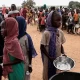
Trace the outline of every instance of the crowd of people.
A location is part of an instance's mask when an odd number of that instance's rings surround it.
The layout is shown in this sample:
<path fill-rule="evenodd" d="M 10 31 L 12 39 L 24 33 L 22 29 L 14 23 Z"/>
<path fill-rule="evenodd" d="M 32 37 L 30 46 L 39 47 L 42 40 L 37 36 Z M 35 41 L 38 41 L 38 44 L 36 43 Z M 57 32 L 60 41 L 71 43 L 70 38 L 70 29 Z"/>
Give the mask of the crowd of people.
<path fill-rule="evenodd" d="M 50 11 L 55 11 L 55 10 L 59 12 L 59 13 L 62 17 L 62 30 L 67 30 L 67 33 L 72 34 L 80 34 L 80 10 L 79 9 L 75 9 L 61 8 L 63 7 L 59 8 L 51 7 L 50 9 L 42 10 L 44 9 L 39 9 L 38 18 L 38 22 L 39 26 L 38 26 L 40 31 L 44 30 L 46 26 L 46 20 L 48 15 Z M 43 27 L 43 25 L 44 25 L 44 26 Z"/>
<path fill-rule="evenodd" d="M 30 7 L 25 7 L 18 10 L 17 9 L 15 4 L 12 4 L 10 8 L 7 9 L 5 6 L 2 10 L 2 14 L 0 14 L 0 63 L 2 63 L 0 66 L 0 80 L 3 75 L 4 77 L 9 79 L 10 80 L 30 80 L 30 74 L 32 71 L 32 58 L 36 57 L 37 55 L 36 50 L 35 50 L 31 36 L 26 32 L 27 28 L 27 24 L 31 24 L 34 20 L 34 24 L 37 23 L 38 25 L 37 29 L 41 32 L 43 32 L 40 45 L 40 49 L 42 58 L 43 66 L 43 80 L 50 80 L 48 79 L 57 73 L 61 72 L 55 68 L 53 64 L 53 62 L 57 57 L 61 56 L 61 54 L 65 55 L 63 44 L 66 40 L 65 38 L 62 30 L 66 29 L 68 33 L 75 33 L 79 34 L 78 31 L 79 31 L 80 23 L 80 13 L 79 9 L 75 11 L 72 9 L 62 8 L 62 6 L 59 10 L 59 8 L 52 7 L 49 9 L 45 9 L 45 10 L 41 8 L 36 9 L 36 8 L 34 9 Z"/>

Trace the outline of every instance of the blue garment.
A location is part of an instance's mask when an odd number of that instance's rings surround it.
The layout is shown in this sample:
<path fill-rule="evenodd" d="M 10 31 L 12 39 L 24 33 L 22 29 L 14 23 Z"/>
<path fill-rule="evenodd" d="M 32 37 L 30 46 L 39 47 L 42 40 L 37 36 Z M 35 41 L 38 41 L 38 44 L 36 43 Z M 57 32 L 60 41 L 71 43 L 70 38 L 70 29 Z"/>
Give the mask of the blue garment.
<path fill-rule="evenodd" d="M 62 16 L 61 11 L 62 10 L 58 9 L 59 14 Z"/>
<path fill-rule="evenodd" d="M 23 17 L 21 16 L 17 16 L 19 17 L 16 17 L 17 22 L 18 20 L 19 28 L 19 34 L 18 39 L 19 39 L 25 35 L 28 37 L 29 49 L 29 53 L 32 54 L 33 59 L 36 55 L 37 57 L 37 54 L 33 44 L 32 40 L 30 36 L 26 31 L 27 23 Z"/>
<path fill-rule="evenodd" d="M 47 26 L 47 29 L 46 30 L 50 32 L 51 35 L 49 45 L 49 56 L 53 58 L 56 58 L 56 33 L 58 29 L 53 27 L 51 22 L 51 18 L 53 13 L 53 11 L 51 11 L 48 16 L 47 19 L 47 24 L 46 22 Z M 52 61 L 51 63 L 48 59 L 48 79 L 54 75 L 56 74 L 56 68 L 54 66 Z"/>
<path fill-rule="evenodd" d="M 28 38 L 29 46 L 29 50 L 31 51 L 29 51 L 32 55 L 32 56 L 34 59 L 36 55 L 37 56 L 36 50 L 34 48 L 33 42 L 29 34 L 27 32 L 26 34 Z"/>

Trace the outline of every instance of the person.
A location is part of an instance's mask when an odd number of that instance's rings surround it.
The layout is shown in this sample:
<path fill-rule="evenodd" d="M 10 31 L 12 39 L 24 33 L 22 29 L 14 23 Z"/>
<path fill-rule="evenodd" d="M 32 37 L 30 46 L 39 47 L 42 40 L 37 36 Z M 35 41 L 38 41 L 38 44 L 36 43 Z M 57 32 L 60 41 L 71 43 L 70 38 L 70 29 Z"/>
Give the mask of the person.
<path fill-rule="evenodd" d="M 9 17 L 14 17 L 15 19 L 16 16 L 20 16 L 20 13 L 17 9 L 15 4 L 12 4 L 11 7 L 11 11 L 9 11 L 8 16 Z"/>
<path fill-rule="evenodd" d="M 77 10 L 76 13 L 74 15 L 74 22 L 75 24 L 74 29 L 74 33 L 76 33 L 77 35 L 79 26 L 78 22 L 79 20 L 79 15 Z"/>
<path fill-rule="evenodd" d="M 28 17 L 28 24 L 31 24 L 32 22 L 33 14 L 32 10 L 29 10 Z"/>
<path fill-rule="evenodd" d="M 28 76 L 26 76 L 26 72 L 29 71 L 31 74 L 32 70 L 32 65 L 31 67 L 32 63 L 32 57 L 35 57 L 37 54 L 34 48 L 32 40 L 29 34 L 27 33 L 26 32 L 26 23 L 25 19 L 21 16 L 17 16 L 19 17 L 16 17 L 17 22 L 18 20 L 19 28 L 19 34 L 18 38 L 23 52 L 26 58 L 25 63 L 26 61 L 25 66 L 25 80 L 30 80 L 30 75 Z"/>
<path fill-rule="evenodd" d="M 62 30 L 67 28 L 66 21 L 67 23 L 68 17 L 67 11 L 66 11 L 62 13 Z"/>
<path fill-rule="evenodd" d="M 70 14 L 67 22 L 68 22 L 68 27 L 67 32 L 70 33 L 70 32 L 73 33 L 73 29 L 74 23 L 72 14 Z"/>
<path fill-rule="evenodd" d="M 4 44 L 3 57 L 3 75 L 5 78 L 8 77 L 8 80 L 24 80 L 25 73 L 24 70 L 24 60 L 25 60 L 21 47 L 17 37 L 18 37 L 18 24 L 16 20 L 14 18 L 10 17 L 8 18 L 7 18 L 0 24 L 2 25 L 1 28 L 1 33 L 4 37 L 4 42 L 5 40 Z"/>
<path fill-rule="evenodd" d="M 3 51 L 4 43 L 4 39 L 1 34 L 1 24 L 0 26 L 0 80 L 1 80 L 2 74 L 2 66 L 1 65 L 3 61 L 2 57 L 3 55 Z M 3 19 L 1 15 L 0 16 L 0 24 L 3 20 Z"/>
<path fill-rule="evenodd" d="M 41 29 L 41 20 L 42 14 L 44 14 L 42 9 L 40 9 L 38 16 L 38 18 L 39 30 Z"/>
<path fill-rule="evenodd" d="M 49 9 L 52 11 L 55 11 L 55 9 L 56 11 L 55 6 L 53 6 Z"/>
<path fill-rule="evenodd" d="M 74 12 L 74 21 L 76 25 L 78 22 L 79 14 L 78 16 L 78 12 L 77 10 L 75 14 Z"/>
<path fill-rule="evenodd" d="M 45 15 L 47 19 L 49 13 L 47 8 L 45 11 Z"/>
<path fill-rule="evenodd" d="M 60 14 L 58 12 L 54 11 L 55 12 L 51 11 L 48 16 L 47 21 L 46 23 L 47 27 L 42 36 L 41 43 L 40 47 L 41 53 L 43 64 L 43 80 L 49 80 L 49 78 L 56 74 L 56 70 L 57 71 L 53 64 L 53 60 L 61 55 L 61 53 L 64 54 L 64 49 L 62 44 L 65 42 L 65 38 L 63 33 L 62 30 L 58 29 L 61 25 L 61 19 L 62 21 Z"/>
<path fill-rule="evenodd" d="M 46 18 L 44 14 L 42 14 L 41 21 L 41 25 L 40 32 L 45 30 L 46 22 L 45 23 Z"/>
<path fill-rule="evenodd" d="M 8 9 L 6 9 L 6 13 L 4 14 L 4 18 L 7 18 L 8 16 L 8 11 L 9 13 Z"/>
<path fill-rule="evenodd" d="M 27 17 L 26 13 L 27 15 L 27 8 L 25 7 L 22 9 L 21 16 L 23 16 L 25 19 L 25 21 Z"/>
<path fill-rule="evenodd" d="M 4 5 L 2 8 L 2 12 L 3 18 L 6 13 L 6 7 Z"/>

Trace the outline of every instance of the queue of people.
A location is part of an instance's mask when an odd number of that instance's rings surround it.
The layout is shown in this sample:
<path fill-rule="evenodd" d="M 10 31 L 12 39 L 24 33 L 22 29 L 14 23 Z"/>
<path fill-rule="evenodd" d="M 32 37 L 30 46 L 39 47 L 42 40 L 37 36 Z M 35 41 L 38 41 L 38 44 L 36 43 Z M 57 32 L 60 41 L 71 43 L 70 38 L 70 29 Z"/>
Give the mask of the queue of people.
<path fill-rule="evenodd" d="M 0 65 L 0 80 L 1 80 L 2 75 L 4 78 L 8 78 L 8 80 L 30 80 L 30 74 L 32 71 L 32 58 L 35 58 L 37 55 L 36 51 L 34 47 L 33 42 L 30 35 L 26 32 L 27 27 L 27 23 L 24 17 L 20 16 L 19 14 L 20 14 L 18 10 L 17 11 L 16 6 L 17 5 L 13 4 L 11 6 L 11 11 L 9 11 L 8 16 L 6 18 L 2 19 L 0 18 L 1 23 L 0 24 L 0 37 L 1 35 L 0 40 L 1 40 L 0 43 L 0 63 L 2 63 L 2 65 Z"/>
<path fill-rule="evenodd" d="M 75 33 L 73 32 L 74 28 L 72 27 L 76 26 L 79 28 L 80 20 L 79 17 L 80 16 L 79 11 L 74 13 L 71 12 L 71 10 L 60 8 L 62 9 L 56 9 L 55 7 L 51 7 L 49 10 L 47 9 L 43 11 L 42 8 L 33 11 L 31 8 L 25 8 L 27 7 L 22 8 L 18 11 L 15 4 L 13 4 L 12 3 L 11 8 L 8 12 L 8 13 L 7 17 L 0 17 L 0 52 L 0 63 L 2 63 L 0 66 L 0 80 L 1 80 L 1 76 L 5 76 L 4 77 L 9 79 L 10 80 L 30 80 L 30 74 L 31 74 L 33 70 L 32 69 L 32 58 L 35 58 L 37 55 L 37 53 L 34 47 L 33 42 L 31 37 L 26 30 L 27 30 L 28 23 L 29 25 L 32 21 L 36 22 L 36 20 L 37 20 L 38 28 L 40 32 L 44 31 L 42 35 L 41 41 L 40 44 L 40 48 L 42 60 L 43 66 L 43 80 L 50 80 L 48 79 L 57 73 L 61 72 L 55 68 L 53 64 L 53 62 L 55 59 L 63 54 L 64 55 L 66 55 L 64 51 L 64 49 L 63 45 L 66 41 L 65 37 L 62 30 L 65 29 L 67 29 L 67 32 L 70 33 Z M 79 30 L 75 29 L 76 33 Z M 36 19 L 37 17 L 38 19 Z M 62 25 L 62 29 L 61 27 Z"/>

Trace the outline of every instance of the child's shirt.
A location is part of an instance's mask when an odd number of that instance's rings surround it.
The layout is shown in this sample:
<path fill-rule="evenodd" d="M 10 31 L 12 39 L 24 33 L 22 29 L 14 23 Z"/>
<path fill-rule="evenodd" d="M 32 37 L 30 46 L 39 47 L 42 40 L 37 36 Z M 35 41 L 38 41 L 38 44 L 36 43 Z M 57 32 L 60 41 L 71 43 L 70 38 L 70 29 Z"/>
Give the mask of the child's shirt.
<path fill-rule="evenodd" d="M 59 57 L 61 54 L 61 44 L 65 43 L 66 40 L 64 36 L 63 31 L 59 29 L 59 36 L 56 35 L 56 57 Z M 42 34 L 41 44 L 45 46 L 47 52 L 48 52 L 49 46 L 50 37 L 51 35 L 49 31 L 44 31 L 43 36 Z"/>

